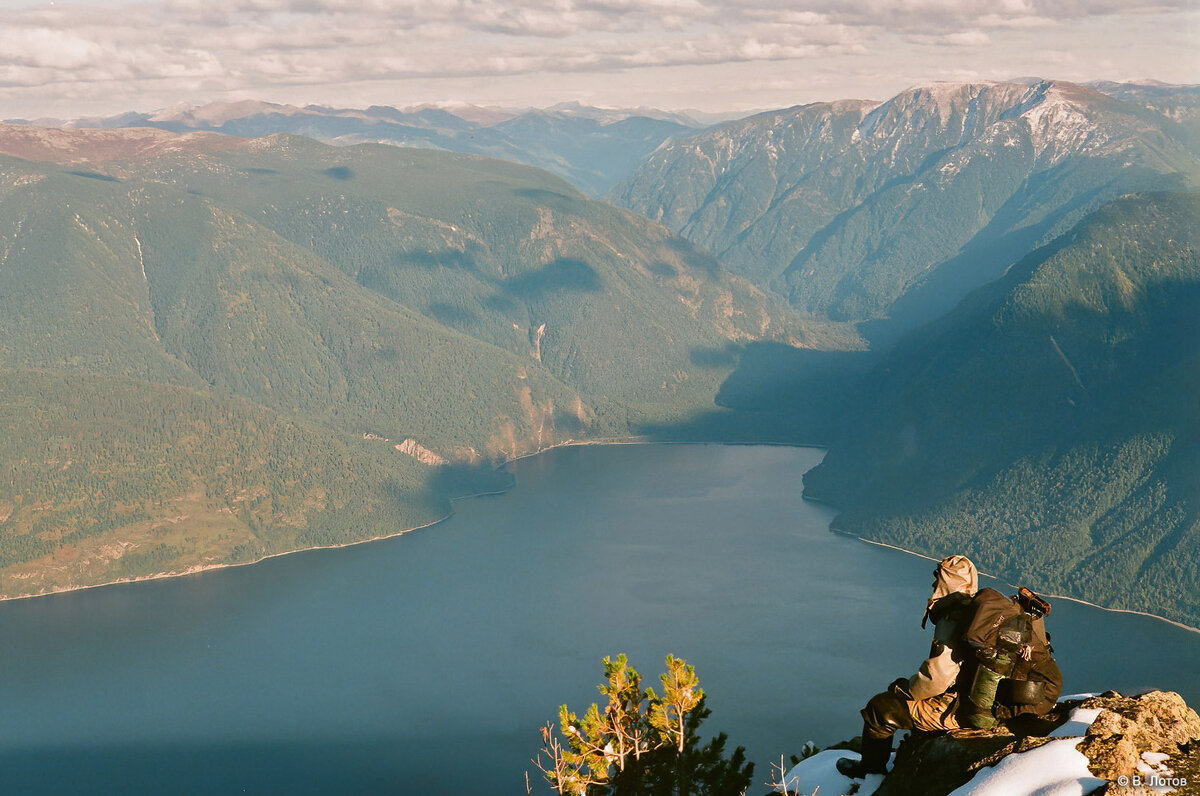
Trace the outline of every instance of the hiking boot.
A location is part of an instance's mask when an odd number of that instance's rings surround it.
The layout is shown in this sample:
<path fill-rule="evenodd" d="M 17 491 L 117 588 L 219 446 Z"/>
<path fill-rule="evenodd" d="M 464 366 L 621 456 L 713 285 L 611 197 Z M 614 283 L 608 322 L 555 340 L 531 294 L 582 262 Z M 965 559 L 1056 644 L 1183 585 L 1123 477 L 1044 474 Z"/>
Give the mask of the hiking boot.
<path fill-rule="evenodd" d="M 854 779 L 861 779 L 870 774 L 886 774 L 886 768 L 882 766 L 876 767 L 869 766 L 859 759 L 849 758 L 841 758 L 836 761 L 836 767 L 839 773 L 847 777 Z"/>
<path fill-rule="evenodd" d="M 862 750 L 861 759 L 847 758 L 840 758 L 835 764 L 839 773 L 853 779 L 860 779 L 869 774 L 887 774 L 886 766 L 891 754 L 892 744 L 891 736 L 882 739 L 864 735 L 862 739 Z"/>

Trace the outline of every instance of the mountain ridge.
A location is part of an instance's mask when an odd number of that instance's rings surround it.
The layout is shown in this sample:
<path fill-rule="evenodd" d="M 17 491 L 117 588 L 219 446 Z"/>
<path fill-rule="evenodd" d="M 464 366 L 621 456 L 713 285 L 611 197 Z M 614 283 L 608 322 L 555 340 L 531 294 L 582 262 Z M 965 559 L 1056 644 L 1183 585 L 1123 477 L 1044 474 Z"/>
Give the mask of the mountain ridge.
<path fill-rule="evenodd" d="M 548 170 L 563 177 L 594 197 L 603 193 L 635 168 L 641 159 L 669 137 L 705 127 L 709 121 L 698 121 L 686 113 L 644 108 L 632 109 L 590 107 L 577 102 L 561 103 L 544 109 L 514 109 L 460 105 L 421 105 L 400 109 L 382 105 L 361 109 L 313 105 L 299 106 L 252 100 L 198 104 L 182 103 L 147 113 L 129 112 L 107 117 L 88 117 L 67 121 L 35 120 L 33 124 L 79 129 L 151 128 L 181 133 L 206 131 L 254 139 L 277 133 L 297 134 L 340 145 L 372 143 L 425 147 L 508 159 Z"/>
<path fill-rule="evenodd" d="M 1034 86 L 1009 83 L 943 83 L 911 88 L 884 102 L 822 103 L 764 114 L 664 144 L 634 175 L 610 194 L 611 199 L 655 219 L 713 252 L 729 267 L 808 315 L 858 323 L 885 340 L 951 309 L 969 290 L 999 277 L 1011 262 L 1060 233 L 1108 199 L 1139 190 L 1185 190 L 1200 180 L 1200 157 L 1189 139 L 1158 113 L 1074 84 L 1044 81 Z"/>

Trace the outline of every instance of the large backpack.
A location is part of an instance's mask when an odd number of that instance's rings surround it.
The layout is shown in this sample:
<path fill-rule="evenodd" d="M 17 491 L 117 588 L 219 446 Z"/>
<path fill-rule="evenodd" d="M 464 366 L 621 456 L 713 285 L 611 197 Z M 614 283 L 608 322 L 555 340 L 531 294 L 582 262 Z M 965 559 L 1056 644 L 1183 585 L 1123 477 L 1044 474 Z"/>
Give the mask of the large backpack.
<path fill-rule="evenodd" d="M 964 668 L 965 690 L 959 690 L 965 701 L 987 702 L 987 687 L 983 688 L 985 699 L 977 699 L 982 679 L 991 678 L 994 684 L 992 705 L 965 705 L 968 711 L 983 711 L 1002 719 L 1025 713 L 1044 714 L 1053 709 L 1062 689 L 1062 677 L 1055 660 L 1043 616 L 1051 611 L 1049 603 L 1024 587 L 1016 595 L 1009 597 L 988 587 L 979 591 L 972 600 L 973 616 L 964 633 L 964 639 L 975 654 Z"/>

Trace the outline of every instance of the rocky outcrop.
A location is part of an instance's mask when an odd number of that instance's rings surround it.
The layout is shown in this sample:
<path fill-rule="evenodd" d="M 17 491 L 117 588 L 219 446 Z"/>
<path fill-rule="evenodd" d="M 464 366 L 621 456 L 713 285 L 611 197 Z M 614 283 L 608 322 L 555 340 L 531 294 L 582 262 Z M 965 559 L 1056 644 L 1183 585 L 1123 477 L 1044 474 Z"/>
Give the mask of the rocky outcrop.
<path fill-rule="evenodd" d="M 875 792 L 879 796 L 915 796 L 919 794 L 937 795 L 948 794 L 967 782 L 982 768 L 994 764 L 1007 755 L 1035 748 L 1032 738 L 1019 739 L 1002 726 L 995 730 L 968 730 L 948 734 L 912 735 L 898 749 L 891 771 Z"/>
<path fill-rule="evenodd" d="M 438 454 L 419 444 L 415 439 L 407 438 L 402 443 L 395 445 L 395 449 L 414 458 L 423 464 L 431 466 L 441 466 L 447 464 L 448 460 Z"/>
<path fill-rule="evenodd" d="M 1073 792 L 1111 796 L 1146 796 L 1159 793 L 1200 794 L 1200 718 L 1178 693 L 1155 691 L 1128 698 L 1112 691 L 1100 695 L 1064 700 L 1050 716 L 986 730 L 965 730 L 936 734 L 911 733 L 898 747 L 888 774 L 883 779 L 823 781 L 819 796 L 850 794 L 862 796 L 965 796 L 1000 793 L 1017 796 L 1029 793 L 1064 792 L 1054 788 L 1070 782 Z M 787 777 L 796 782 L 813 782 L 803 776 L 804 760 Z M 809 796 L 812 787 L 789 791 L 799 796 Z"/>
<path fill-rule="evenodd" d="M 1100 709 L 1100 713 L 1092 723 L 1078 749 L 1090 759 L 1089 768 L 1098 776 L 1113 780 L 1123 776 L 1131 777 L 1139 773 L 1139 764 L 1144 766 L 1143 753 L 1164 753 L 1174 758 L 1182 750 L 1200 739 L 1200 719 L 1178 693 L 1155 691 L 1136 697 L 1123 697 L 1114 691 L 1082 702 L 1085 708 Z"/>

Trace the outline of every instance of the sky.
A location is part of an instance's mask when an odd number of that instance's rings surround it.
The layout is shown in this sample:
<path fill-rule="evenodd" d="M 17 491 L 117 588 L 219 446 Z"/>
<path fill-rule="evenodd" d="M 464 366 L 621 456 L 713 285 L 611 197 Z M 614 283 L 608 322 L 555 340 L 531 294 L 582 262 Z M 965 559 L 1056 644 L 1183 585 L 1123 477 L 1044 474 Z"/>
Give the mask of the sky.
<path fill-rule="evenodd" d="M 617 108 L 645 106 L 725 112 L 772 108 L 839 98 L 884 99 L 909 86 L 937 80 L 997 80 L 1034 76 L 1075 81 L 1155 79 L 1175 83 L 1200 83 L 1200 3 L 1192 0 L 619 0 L 67 0 L 0 0 L 0 118 L 78 117 L 243 99 L 350 107 L 460 102 L 511 107 L 542 107 L 566 100 Z"/>

